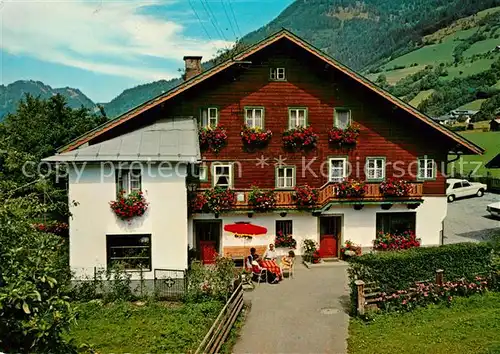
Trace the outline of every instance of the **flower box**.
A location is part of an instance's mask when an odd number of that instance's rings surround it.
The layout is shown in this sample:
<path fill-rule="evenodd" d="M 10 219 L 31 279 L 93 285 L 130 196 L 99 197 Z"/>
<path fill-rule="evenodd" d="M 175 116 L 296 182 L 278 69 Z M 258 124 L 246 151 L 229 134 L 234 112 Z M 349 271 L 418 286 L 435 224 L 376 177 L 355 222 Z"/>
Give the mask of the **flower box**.
<path fill-rule="evenodd" d="M 402 179 L 398 180 L 394 179 L 390 179 L 380 184 L 380 191 L 383 196 L 388 197 L 397 197 L 408 196 L 412 189 L 413 188 L 411 182 Z"/>
<path fill-rule="evenodd" d="M 351 241 L 350 240 L 346 240 L 343 247 L 341 248 L 340 253 L 342 259 L 345 260 L 355 256 L 360 256 L 362 252 L 361 248 L 360 246 L 355 244 Z"/>
<path fill-rule="evenodd" d="M 290 129 L 283 132 L 282 139 L 285 149 L 294 151 L 301 150 L 309 150 L 315 148 L 318 140 L 318 135 L 313 131 L 312 127 L 298 127 L 296 128 Z"/>
<path fill-rule="evenodd" d="M 276 198 L 273 190 L 265 191 L 260 190 L 258 187 L 253 186 L 251 191 L 248 197 L 248 202 L 252 207 L 255 211 L 264 212 L 269 211 L 275 208 L 276 204 Z"/>
<path fill-rule="evenodd" d="M 202 151 L 206 151 L 210 150 L 216 153 L 218 153 L 223 147 L 227 145 L 227 141 L 228 137 L 226 130 L 221 126 L 215 127 L 204 127 L 199 130 L 199 138 L 200 148 Z"/>
<path fill-rule="evenodd" d="M 276 248 L 282 248 L 295 249 L 297 244 L 295 238 L 294 240 L 293 235 L 286 235 L 279 231 L 276 236 L 275 238 L 275 242 L 274 243 Z"/>
<path fill-rule="evenodd" d="M 134 217 L 139 217 L 143 215 L 146 211 L 148 207 L 148 203 L 146 202 L 142 192 L 133 192 L 127 195 L 126 196 L 125 191 L 120 191 L 120 192 L 116 201 L 111 201 L 110 206 L 112 210 L 120 219 L 125 220 L 129 220 Z"/>
<path fill-rule="evenodd" d="M 344 180 L 343 182 L 337 183 L 335 187 L 336 195 L 339 198 L 363 198 L 366 192 L 366 183 L 362 181 L 350 180 Z"/>
<path fill-rule="evenodd" d="M 329 143 L 332 144 L 345 145 L 349 146 L 356 145 L 358 140 L 360 130 L 357 124 L 354 123 L 350 125 L 345 129 L 343 129 L 336 127 L 331 128 L 328 133 L 329 139 Z"/>
<path fill-rule="evenodd" d="M 417 239 L 415 233 L 412 231 L 407 231 L 400 233 L 396 234 L 392 234 L 387 232 L 379 231 L 376 236 L 376 238 L 374 241 L 374 249 L 383 251 L 390 250 L 398 250 L 407 249 L 415 247 L 420 247 L 420 239 Z"/>
<path fill-rule="evenodd" d="M 296 186 L 294 190 L 293 198 L 299 208 L 309 208 L 317 204 L 318 200 L 319 193 L 317 189 L 311 188 L 308 184 L 301 186 Z"/>
<path fill-rule="evenodd" d="M 268 144 L 272 137 L 272 132 L 269 130 L 263 130 L 260 128 L 251 128 L 245 125 L 242 129 L 241 134 L 242 140 L 244 145 L 246 149 L 252 150 L 252 149 L 265 147 Z"/>
<path fill-rule="evenodd" d="M 205 191 L 204 196 L 206 200 L 206 208 L 211 212 L 218 214 L 221 212 L 228 211 L 232 209 L 236 202 L 236 195 L 234 191 L 230 189 L 225 189 L 220 187 L 216 187 Z"/>

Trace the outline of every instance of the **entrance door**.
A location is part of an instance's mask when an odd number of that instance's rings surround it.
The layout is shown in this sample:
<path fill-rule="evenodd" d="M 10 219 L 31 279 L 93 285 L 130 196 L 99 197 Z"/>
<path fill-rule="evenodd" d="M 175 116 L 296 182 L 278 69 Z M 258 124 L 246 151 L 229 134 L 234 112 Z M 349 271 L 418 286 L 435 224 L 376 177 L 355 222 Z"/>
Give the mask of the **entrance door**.
<path fill-rule="evenodd" d="M 320 257 L 324 258 L 337 257 L 338 255 L 338 246 L 340 238 L 341 228 L 341 216 L 330 216 L 328 217 L 320 217 L 320 250 L 319 248 Z"/>
<path fill-rule="evenodd" d="M 200 258 L 203 264 L 213 264 L 215 260 L 219 246 L 221 231 L 221 221 L 204 221 L 194 220 L 194 228 L 197 245 L 198 251 L 199 249 Z"/>

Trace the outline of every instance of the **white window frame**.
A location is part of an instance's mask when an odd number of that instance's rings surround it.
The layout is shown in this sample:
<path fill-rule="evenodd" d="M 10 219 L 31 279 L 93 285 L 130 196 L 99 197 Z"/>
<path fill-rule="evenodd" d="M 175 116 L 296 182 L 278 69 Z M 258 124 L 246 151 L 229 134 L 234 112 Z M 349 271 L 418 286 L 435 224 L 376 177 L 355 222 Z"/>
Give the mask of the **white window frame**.
<path fill-rule="evenodd" d="M 142 192 L 142 171 L 139 169 L 127 169 L 119 169 L 115 170 L 116 178 L 116 190 L 118 195 L 122 190 L 125 191 L 125 195 L 128 195 L 133 192 Z"/>
<path fill-rule="evenodd" d="M 305 107 L 289 107 L 288 111 L 289 115 L 289 129 L 293 129 L 299 127 L 307 127 L 308 121 L 308 109 Z M 299 112 L 302 112 L 303 110 L 304 115 L 304 119 L 303 124 L 299 124 L 299 116 Z M 295 122 L 292 122 L 292 113 L 295 113 Z"/>
<path fill-rule="evenodd" d="M 245 125 L 250 128 L 258 128 L 263 129 L 264 127 L 264 108 L 262 107 L 246 107 L 245 110 Z M 260 121 L 260 125 L 256 123 L 257 118 L 256 117 L 256 111 L 260 111 L 261 112 Z M 252 114 L 249 118 L 248 114 L 250 113 Z"/>
<path fill-rule="evenodd" d="M 234 177 L 233 170 L 233 164 L 227 163 L 217 163 L 212 165 L 212 183 L 213 187 L 217 187 L 218 186 L 224 188 L 232 188 L 233 186 L 233 175 Z M 217 168 L 221 167 L 223 167 L 221 168 L 227 167 L 229 168 L 228 183 L 228 185 L 218 185 L 217 182 L 219 177 L 224 175 L 222 174 L 217 174 Z"/>
<path fill-rule="evenodd" d="M 295 170 L 296 172 L 295 166 L 282 166 L 280 167 L 276 167 L 276 180 L 275 187 L 278 189 L 290 189 L 294 188 L 296 183 L 295 178 L 296 180 Z M 281 170 L 282 171 L 284 172 L 283 176 L 279 176 Z M 286 171 L 291 171 L 291 176 L 288 176 L 288 172 Z M 283 183 L 279 184 L 281 180 Z"/>
<path fill-rule="evenodd" d="M 426 157 L 420 158 L 417 161 L 417 179 L 420 180 L 434 180 L 436 177 L 436 164 L 434 159 Z"/>
<path fill-rule="evenodd" d="M 199 176 L 199 181 L 202 182 L 207 182 L 208 180 L 208 166 L 204 165 L 200 165 L 199 168 L 198 172 Z"/>
<path fill-rule="evenodd" d="M 336 108 L 334 112 L 334 126 L 338 128 L 345 129 L 351 125 L 352 123 L 352 112 L 350 109 L 344 108 Z M 346 126 L 341 125 L 339 120 L 338 115 L 341 112 L 348 112 L 349 116 L 348 118 L 348 122 Z"/>
<path fill-rule="evenodd" d="M 204 128 L 209 127 L 216 128 L 219 122 L 219 111 L 217 107 L 205 107 L 200 109 L 200 126 Z M 210 114 L 214 112 L 215 112 L 215 116 L 214 116 Z"/>
<path fill-rule="evenodd" d="M 335 183 L 342 182 L 347 176 L 347 158 L 345 157 L 332 157 L 328 159 L 329 163 L 328 162 L 329 169 L 329 182 L 333 182 Z M 333 177 L 332 170 L 332 162 L 334 161 L 343 161 L 342 172 L 342 177 L 338 179 Z"/>
<path fill-rule="evenodd" d="M 386 171 L 386 159 L 383 157 L 366 157 L 365 171 L 366 179 L 369 181 L 382 181 L 385 179 Z M 374 166 L 370 166 L 370 162 L 373 162 Z"/>
<path fill-rule="evenodd" d="M 284 67 L 273 67 L 271 68 L 270 69 L 270 80 L 277 81 L 286 81 L 286 71 Z"/>

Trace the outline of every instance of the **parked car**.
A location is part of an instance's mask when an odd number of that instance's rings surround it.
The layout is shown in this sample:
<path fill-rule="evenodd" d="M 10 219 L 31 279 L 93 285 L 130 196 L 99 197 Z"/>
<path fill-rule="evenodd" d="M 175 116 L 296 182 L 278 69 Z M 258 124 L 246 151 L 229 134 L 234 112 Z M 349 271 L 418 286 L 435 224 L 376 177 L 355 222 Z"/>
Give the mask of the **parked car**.
<path fill-rule="evenodd" d="M 487 185 L 482 183 L 470 182 L 466 180 L 460 179 L 448 179 L 446 193 L 448 202 L 453 202 L 457 198 L 465 197 L 470 196 L 475 196 L 482 197 L 487 189 Z"/>
<path fill-rule="evenodd" d="M 496 202 L 496 203 L 489 204 L 487 207 L 487 210 L 492 216 L 500 218 L 500 202 Z"/>

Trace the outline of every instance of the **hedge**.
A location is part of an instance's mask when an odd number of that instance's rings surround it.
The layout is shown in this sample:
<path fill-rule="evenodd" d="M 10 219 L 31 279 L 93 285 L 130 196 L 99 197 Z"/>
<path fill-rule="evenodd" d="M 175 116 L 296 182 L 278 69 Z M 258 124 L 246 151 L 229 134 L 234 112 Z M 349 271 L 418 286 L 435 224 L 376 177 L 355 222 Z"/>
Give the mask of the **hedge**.
<path fill-rule="evenodd" d="M 360 279 L 366 282 L 376 282 L 382 291 L 404 290 L 408 288 L 418 281 L 426 281 L 434 279 L 436 270 L 443 269 L 445 280 L 457 280 L 462 278 L 473 279 L 476 275 L 490 272 L 492 268 L 492 245 L 488 243 L 461 243 L 437 247 L 417 248 L 401 251 L 393 251 L 372 253 L 350 259 L 349 275 L 351 280 Z"/>

